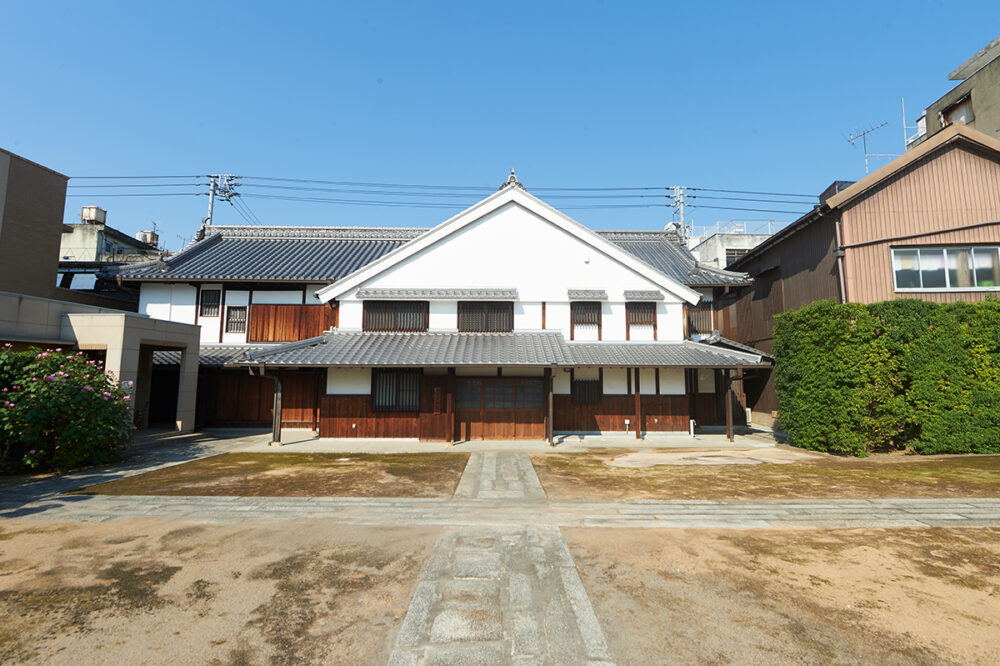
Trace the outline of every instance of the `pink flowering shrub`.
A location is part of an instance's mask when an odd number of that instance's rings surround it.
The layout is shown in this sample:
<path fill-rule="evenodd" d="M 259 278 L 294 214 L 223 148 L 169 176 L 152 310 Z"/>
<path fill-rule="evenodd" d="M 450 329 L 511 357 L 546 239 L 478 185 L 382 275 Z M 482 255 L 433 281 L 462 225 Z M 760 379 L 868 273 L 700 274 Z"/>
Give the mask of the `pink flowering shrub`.
<path fill-rule="evenodd" d="M 104 371 L 100 362 L 91 360 L 81 353 L 56 350 L 16 352 L 7 346 L 0 348 L 0 470 L 7 473 L 24 470 L 54 470 L 62 472 L 83 466 L 110 462 L 131 438 L 132 420 L 127 392 Z"/>

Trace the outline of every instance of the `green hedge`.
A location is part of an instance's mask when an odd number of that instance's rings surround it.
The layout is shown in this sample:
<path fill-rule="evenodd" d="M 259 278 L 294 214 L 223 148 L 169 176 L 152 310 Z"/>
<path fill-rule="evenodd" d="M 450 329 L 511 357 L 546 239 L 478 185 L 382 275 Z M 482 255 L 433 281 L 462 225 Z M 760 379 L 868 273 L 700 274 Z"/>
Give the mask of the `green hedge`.
<path fill-rule="evenodd" d="M 817 450 L 862 455 L 878 450 L 909 448 L 920 453 L 1000 453 L 1000 301 L 940 305 L 908 298 L 869 305 L 817 302 L 798 310 L 777 315 L 775 334 L 775 384 L 780 405 L 780 422 L 796 446 Z"/>

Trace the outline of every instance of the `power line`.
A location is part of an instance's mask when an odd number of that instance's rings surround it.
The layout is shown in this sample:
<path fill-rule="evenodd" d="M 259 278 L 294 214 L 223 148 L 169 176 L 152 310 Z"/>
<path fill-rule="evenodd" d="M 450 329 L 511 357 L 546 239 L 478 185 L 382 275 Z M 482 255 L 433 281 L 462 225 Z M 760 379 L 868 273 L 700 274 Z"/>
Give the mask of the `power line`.
<path fill-rule="evenodd" d="M 133 184 L 105 184 L 83 185 L 67 185 L 68 188 L 85 188 L 94 189 L 117 188 L 159 187 L 192 187 L 207 186 L 207 183 L 137 183 Z"/>
<path fill-rule="evenodd" d="M 210 177 L 206 174 L 197 174 L 195 175 L 165 175 L 143 176 L 72 176 L 71 179 L 131 179 L 135 180 L 140 179 L 162 179 L 185 178 L 205 178 Z"/>
<path fill-rule="evenodd" d="M 694 195 L 689 195 L 690 199 L 720 200 L 737 201 L 743 201 L 767 203 L 785 204 L 794 205 L 810 203 L 812 202 L 804 202 L 767 198 L 763 199 L 759 198 L 735 197 Z"/>
<path fill-rule="evenodd" d="M 116 197 L 128 197 L 139 196 L 143 197 L 166 196 L 204 196 L 205 192 L 192 192 L 188 193 L 168 192 L 142 193 L 128 192 L 130 193 L 82 193 L 76 194 L 70 193 L 65 196 L 70 197 L 84 197 L 93 198 Z"/>
<path fill-rule="evenodd" d="M 495 192 L 495 188 L 483 186 L 438 185 L 426 184 L 381 183 L 371 182 L 345 181 L 252 176 L 243 176 L 243 180 L 257 180 L 277 182 L 287 182 L 313 184 L 320 184 L 355 187 L 391 188 L 438 190 L 454 190 L 488 192 Z M 593 192 L 606 191 L 632 191 L 669 190 L 663 186 L 645 186 L 643 187 L 546 187 L 530 188 L 534 191 L 560 192 L 567 191 Z"/>
<path fill-rule="evenodd" d="M 757 195 L 791 197 L 798 197 L 814 199 L 819 198 L 815 195 L 807 194 L 777 193 L 771 192 L 749 191 L 722 189 L 693 187 L 689 187 L 686 189 L 714 192 Z"/>
<path fill-rule="evenodd" d="M 801 216 L 805 213 L 798 211 L 768 209 L 733 207 L 706 205 L 701 205 L 689 204 L 690 207 L 695 208 L 726 210 L 732 210 L 758 212 L 783 213 Z"/>
<path fill-rule="evenodd" d="M 457 193 L 442 191 L 425 192 L 391 191 L 380 191 L 368 189 L 311 187 L 287 185 L 270 185 L 246 183 L 242 187 L 314 192 L 330 192 L 348 194 L 368 194 L 377 196 L 442 197 L 465 198 L 470 196 L 469 192 Z M 569 199 L 567 198 L 588 199 L 648 198 L 671 198 L 673 195 L 661 194 L 605 194 L 601 195 L 591 194 L 553 194 L 549 198 Z"/>

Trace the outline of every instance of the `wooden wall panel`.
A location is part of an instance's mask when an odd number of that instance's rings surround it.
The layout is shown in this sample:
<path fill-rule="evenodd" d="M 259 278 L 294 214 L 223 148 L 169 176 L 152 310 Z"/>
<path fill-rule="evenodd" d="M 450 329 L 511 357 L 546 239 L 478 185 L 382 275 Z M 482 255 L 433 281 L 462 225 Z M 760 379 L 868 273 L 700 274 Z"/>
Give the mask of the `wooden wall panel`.
<path fill-rule="evenodd" d="M 420 412 L 407 412 L 373 411 L 371 395 L 323 395 L 321 399 L 319 433 L 321 437 L 344 438 L 417 438 L 420 434 Z"/>
<path fill-rule="evenodd" d="M 635 395 L 605 395 L 599 404 L 581 405 L 574 404 L 569 395 L 555 395 L 554 400 L 554 430 L 562 432 L 603 432 L 624 431 L 626 418 L 630 421 L 629 430 L 635 430 Z M 684 395 L 657 396 L 652 395 L 641 396 L 641 407 L 643 422 L 643 429 L 647 431 L 687 431 L 688 409 L 688 398 Z"/>
<path fill-rule="evenodd" d="M 249 342 L 285 342 L 301 340 L 320 335 L 325 331 L 336 326 L 336 308 L 320 305 L 254 304 L 251 309 L 247 338 Z"/>
<path fill-rule="evenodd" d="M 208 427 L 269 427 L 273 418 L 273 380 L 250 375 L 246 370 L 232 370 L 216 368 L 205 368 L 200 372 L 198 392 L 198 423 Z M 283 387 L 282 422 L 283 427 L 314 427 L 316 420 L 320 384 L 325 380 L 321 372 L 309 370 L 279 371 Z"/>
<path fill-rule="evenodd" d="M 960 146 L 954 146 L 927 160 L 917 163 L 897 174 L 877 189 L 856 201 L 843 211 L 844 244 L 849 245 L 988 222 L 1000 222 L 1000 165 L 995 160 Z M 894 292 L 890 248 L 917 245 L 1000 244 L 1000 224 L 897 240 L 846 249 L 848 294 L 851 301 L 869 303 L 898 298 L 915 298 L 936 302 L 977 301 L 997 292 L 955 292 L 899 293 Z"/>

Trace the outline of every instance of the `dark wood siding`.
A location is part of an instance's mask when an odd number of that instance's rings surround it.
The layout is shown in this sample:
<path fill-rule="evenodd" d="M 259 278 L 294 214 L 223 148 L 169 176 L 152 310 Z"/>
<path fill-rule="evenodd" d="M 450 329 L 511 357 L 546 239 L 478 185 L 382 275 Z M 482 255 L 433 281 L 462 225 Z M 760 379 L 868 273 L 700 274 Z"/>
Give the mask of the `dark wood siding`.
<path fill-rule="evenodd" d="M 266 427 L 272 424 L 274 385 L 272 380 L 251 375 L 245 370 L 233 370 L 214 368 L 205 368 L 200 371 L 198 391 L 198 422 L 207 427 Z M 319 397 L 325 382 L 325 372 L 313 370 L 286 370 L 277 373 L 282 382 L 282 424 L 286 427 L 314 428 L 316 424 Z"/>
<path fill-rule="evenodd" d="M 725 336 L 761 350 L 769 354 L 773 352 L 773 338 L 774 314 L 796 309 L 817 300 L 829 299 L 836 301 L 840 298 L 835 258 L 836 240 L 836 228 L 833 218 L 823 217 L 794 233 L 738 268 L 756 278 L 753 286 L 741 288 L 730 295 L 721 294 L 718 307 L 719 326 Z M 748 381 L 747 394 L 752 397 L 750 406 L 754 411 L 769 412 L 779 410 L 771 373 L 765 372 Z"/>
<path fill-rule="evenodd" d="M 248 335 L 248 342 L 287 342 L 300 340 L 320 335 L 325 331 L 336 326 L 336 310 L 325 305 L 297 305 L 253 304 L 251 312 Z"/>
<path fill-rule="evenodd" d="M 554 400 L 554 430 L 562 432 L 605 432 L 624 431 L 626 418 L 630 421 L 629 429 L 635 431 L 635 395 L 604 395 L 598 404 L 574 404 L 570 395 L 555 395 Z M 684 431 L 688 429 L 689 398 L 684 395 L 641 395 L 642 431 Z"/>

